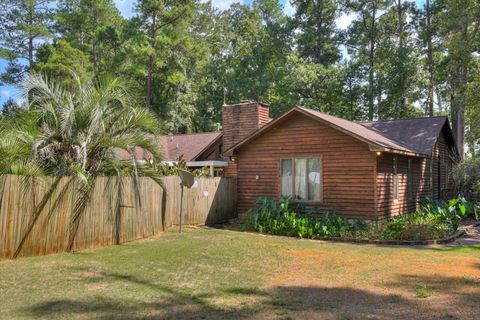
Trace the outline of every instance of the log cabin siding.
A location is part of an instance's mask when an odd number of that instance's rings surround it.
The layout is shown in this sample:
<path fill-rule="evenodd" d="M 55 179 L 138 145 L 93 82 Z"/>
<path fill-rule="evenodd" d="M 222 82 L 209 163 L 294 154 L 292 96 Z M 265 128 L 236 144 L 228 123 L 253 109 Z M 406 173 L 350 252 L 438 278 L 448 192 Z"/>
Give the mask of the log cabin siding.
<path fill-rule="evenodd" d="M 377 205 L 378 219 L 386 218 L 400 214 L 417 210 L 419 207 L 419 201 L 429 196 L 435 199 L 445 198 L 446 191 L 452 188 L 452 178 L 451 174 L 452 168 L 454 162 L 452 158 L 450 149 L 446 139 L 445 133 L 442 131 L 433 149 L 432 158 L 409 157 L 385 153 L 377 157 Z M 399 194 L 397 202 L 393 197 L 393 157 L 397 157 L 398 173 L 398 188 Z M 411 175 L 412 197 L 409 197 L 408 190 L 408 162 L 409 158 L 411 162 Z"/>
<path fill-rule="evenodd" d="M 328 209 L 333 208 L 350 218 L 375 219 L 375 176 L 376 164 L 375 153 L 370 151 L 367 144 L 302 114 L 294 114 L 283 122 L 260 136 L 250 143 L 237 150 L 238 190 L 238 210 L 240 215 L 249 209 L 254 208 L 257 197 L 270 197 L 278 199 L 280 195 L 280 159 L 293 158 L 317 157 L 322 159 L 322 178 L 323 202 L 306 203 L 307 205 Z"/>
<path fill-rule="evenodd" d="M 435 197 L 446 198 L 444 197 L 453 196 L 452 192 L 453 184 L 452 170 L 455 160 L 450 147 L 447 141 L 445 133 L 442 131 L 434 147 L 433 152 L 434 166 L 433 168 L 434 176 L 438 177 L 434 181 L 434 193 Z M 440 189 L 438 188 L 440 183 Z"/>
<path fill-rule="evenodd" d="M 199 161 L 216 160 L 221 159 L 222 149 L 222 145 L 223 139 L 219 139 L 213 143 L 194 159 L 194 161 Z"/>
<path fill-rule="evenodd" d="M 416 211 L 418 204 L 418 200 L 430 195 L 429 178 L 429 160 L 425 158 L 403 156 L 386 153 L 382 153 L 377 159 L 377 212 L 380 219 L 396 215 L 410 211 Z M 398 190 L 398 200 L 395 200 L 393 194 L 394 185 L 393 160 L 395 156 L 397 159 Z M 411 172 L 410 176 L 412 180 L 411 187 L 411 197 L 409 196 L 408 185 L 408 162 L 410 158 L 411 164 Z"/>

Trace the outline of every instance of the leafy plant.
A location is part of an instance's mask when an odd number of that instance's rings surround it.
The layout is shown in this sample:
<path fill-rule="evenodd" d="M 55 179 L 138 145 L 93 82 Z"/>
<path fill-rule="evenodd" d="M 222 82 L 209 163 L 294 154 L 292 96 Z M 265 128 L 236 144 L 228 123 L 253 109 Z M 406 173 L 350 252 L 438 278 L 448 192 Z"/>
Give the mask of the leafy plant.
<path fill-rule="evenodd" d="M 121 219 L 123 198 L 125 186 L 124 177 L 130 177 L 136 193 L 137 206 L 140 205 L 138 176 L 148 177 L 161 184 L 161 174 L 156 165 L 161 159 L 155 139 L 159 132 L 159 121 L 152 112 L 144 108 L 136 106 L 135 100 L 130 93 L 130 85 L 125 81 L 108 77 L 85 81 L 74 77 L 75 85 L 66 85 L 62 82 L 39 75 L 31 74 L 22 84 L 22 92 L 25 99 L 24 106 L 11 117 L 3 118 L 0 122 L 0 174 L 16 174 L 33 177 L 25 180 L 27 195 L 35 182 L 36 176 L 56 176 L 54 182 L 35 207 L 28 226 L 14 255 L 17 256 L 43 209 L 50 201 L 53 195 L 66 196 L 73 192 L 80 194 L 71 215 L 68 250 L 72 249 L 79 223 L 94 192 L 95 180 L 102 176 L 117 177 L 115 186 L 116 200 L 112 208 L 115 224 L 115 242 L 119 244 L 120 232 L 118 226 Z M 136 161 L 138 147 L 152 155 L 152 161 L 139 166 Z M 69 182 L 60 187 L 60 180 L 63 175 L 69 177 Z M 49 212 L 54 212 L 61 201 L 53 201 Z"/>
<path fill-rule="evenodd" d="M 306 238 L 343 237 L 354 230 L 366 228 L 366 224 L 359 222 L 351 224 L 343 217 L 337 216 L 334 209 L 327 211 L 318 209 L 305 209 L 304 204 L 295 204 L 292 209 L 288 198 L 283 198 L 278 202 L 270 198 L 259 198 L 257 201 L 258 206 L 255 212 L 250 212 L 247 222 L 247 228 L 260 232 L 269 233 L 276 235 L 283 235 L 302 238 Z"/>
<path fill-rule="evenodd" d="M 163 163 L 159 164 L 159 169 L 162 173 L 162 175 L 166 176 L 175 175 L 179 175 L 179 171 L 180 169 L 188 171 L 191 171 L 194 176 L 197 177 L 210 177 L 210 172 L 209 168 L 206 167 L 192 170 L 187 166 L 187 162 L 184 160 L 183 156 L 180 156 L 177 160 L 171 163 Z"/>
<path fill-rule="evenodd" d="M 381 221 L 368 224 L 360 220 L 349 222 L 343 217 L 337 215 L 334 209 L 328 211 L 315 208 L 305 208 L 304 204 L 290 203 L 288 198 L 283 198 L 279 201 L 269 198 L 258 198 L 257 203 L 257 209 L 249 214 L 247 222 L 247 228 L 259 232 L 305 238 L 346 237 L 391 240 L 427 240 L 443 238 L 452 232 L 457 230 L 462 220 L 469 217 L 478 217 L 478 210 L 475 206 L 464 199 L 459 197 L 443 202 L 427 198 L 422 201 L 420 210 Z"/>

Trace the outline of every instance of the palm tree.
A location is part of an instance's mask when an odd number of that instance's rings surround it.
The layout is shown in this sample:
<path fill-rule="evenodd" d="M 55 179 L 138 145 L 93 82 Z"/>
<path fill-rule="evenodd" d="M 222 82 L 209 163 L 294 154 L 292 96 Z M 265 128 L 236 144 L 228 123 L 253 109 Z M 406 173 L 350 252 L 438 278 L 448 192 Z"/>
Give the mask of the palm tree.
<path fill-rule="evenodd" d="M 78 196 L 70 219 L 68 251 L 72 249 L 79 224 L 94 191 L 96 179 L 101 176 L 115 177 L 116 202 L 114 207 L 115 213 L 115 242 L 119 244 L 121 209 L 125 177 L 129 177 L 136 191 L 137 204 L 141 206 L 138 187 L 138 177 L 145 175 L 161 185 L 161 173 L 156 164 L 161 159 L 155 139 L 159 132 L 159 121 L 150 111 L 143 107 L 135 106 L 135 99 L 129 93 L 129 85 L 120 79 L 106 78 L 94 81 L 81 82 L 78 78 L 74 89 L 40 75 L 32 74 L 22 84 L 24 103 L 23 109 L 17 111 L 14 117 L 7 117 L 0 121 L 0 174 L 14 174 L 27 176 L 25 181 L 29 189 L 35 182 L 35 176 L 56 176 L 53 183 L 34 209 L 31 219 L 14 256 L 19 254 L 24 243 L 48 201 L 56 190 L 59 195 L 49 213 L 54 212 L 62 197 L 72 192 L 76 192 Z M 152 161 L 139 166 L 136 160 L 139 148 L 148 152 Z M 124 160 L 118 156 L 119 151 L 128 155 L 130 160 Z M 65 176 L 69 177 L 67 183 L 59 184 L 60 180 Z"/>

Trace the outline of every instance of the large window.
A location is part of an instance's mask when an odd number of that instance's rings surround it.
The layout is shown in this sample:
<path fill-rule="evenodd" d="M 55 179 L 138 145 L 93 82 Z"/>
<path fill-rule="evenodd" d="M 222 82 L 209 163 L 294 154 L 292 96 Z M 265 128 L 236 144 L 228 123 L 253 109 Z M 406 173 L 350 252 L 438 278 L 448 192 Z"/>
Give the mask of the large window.
<path fill-rule="evenodd" d="M 281 159 L 281 195 L 294 198 L 294 199 L 306 201 L 321 201 L 321 158 L 294 158 L 290 159 Z"/>

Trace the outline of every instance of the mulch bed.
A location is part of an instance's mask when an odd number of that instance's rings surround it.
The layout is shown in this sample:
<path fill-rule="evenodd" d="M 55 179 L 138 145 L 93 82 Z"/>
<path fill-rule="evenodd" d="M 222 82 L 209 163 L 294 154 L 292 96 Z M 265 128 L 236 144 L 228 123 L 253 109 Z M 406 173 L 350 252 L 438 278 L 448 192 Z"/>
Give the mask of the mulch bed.
<path fill-rule="evenodd" d="M 475 234 L 480 236 L 480 221 L 470 220 L 472 221 L 466 221 L 464 225 L 459 228 L 458 230 L 444 238 L 439 239 L 425 240 L 382 240 L 361 238 L 339 237 L 329 237 L 314 239 L 309 240 L 318 240 L 340 242 L 366 244 L 389 245 L 416 246 L 437 245 L 442 244 L 446 244 L 451 243 L 467 235 Z M 225 229 L 224 225 L 219 226 L 217 225 L 209 225 L 209 227 Z M 248 231 L 245 232 L 264 235 L 269 236 L 276 236 L 274 235 Z"/>

